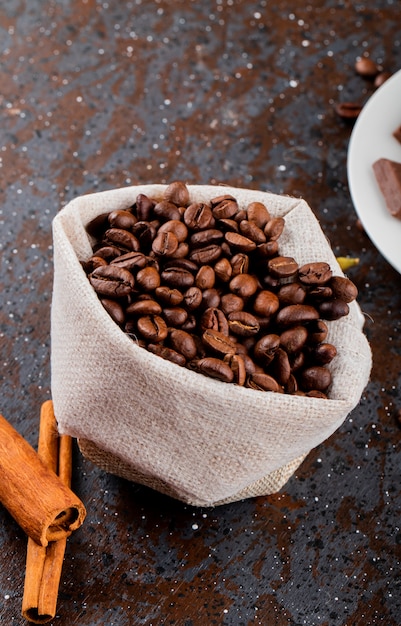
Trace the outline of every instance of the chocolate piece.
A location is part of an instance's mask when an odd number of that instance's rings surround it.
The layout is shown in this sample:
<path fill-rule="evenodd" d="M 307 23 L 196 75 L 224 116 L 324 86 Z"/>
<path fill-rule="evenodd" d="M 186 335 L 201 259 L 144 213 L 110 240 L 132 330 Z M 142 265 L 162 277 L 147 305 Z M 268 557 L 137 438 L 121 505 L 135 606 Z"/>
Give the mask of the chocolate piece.
<path fill-rule="evenodd" d="M 401 219 L 401 163 L 396 162 L 386 158 L 380 158 L 372 165 L 377 182 L 382 193 L 388 210 L 396 218 Z"/>

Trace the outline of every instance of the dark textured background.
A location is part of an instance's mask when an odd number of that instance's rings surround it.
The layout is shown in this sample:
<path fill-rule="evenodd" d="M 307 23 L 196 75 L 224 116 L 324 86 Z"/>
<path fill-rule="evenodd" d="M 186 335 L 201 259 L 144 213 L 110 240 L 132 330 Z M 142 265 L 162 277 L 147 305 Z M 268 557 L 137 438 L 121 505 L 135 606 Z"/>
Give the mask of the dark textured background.
<path fill-rule="evenodd" d="M 308 4 L 300 0 L 227 0 L 183 1 L 8 0 L 0 6 L 1 64 L 0 111 L 0 342 L 1 413 L 36 447 L 40 404 L 50 396 L 49 327 L 52 281 L 51 220 L 60 208 L 77 195 L 131 184 L 181 179 L 191 183 L 221 183 L 306 197 L 338 255 L 360 256 L 360 264 L 348 273 L 358 287 L 374 358 L 372 377 L 360 403 L 338 431 L 310 455 L 279 494 L 206 510 L 193 508 L 101 472 L 75 452 L 74 488 L 88 507 L 87 521 L 68 541 L 55 626 L 220 625 L 337 626 L 401 624 L 400 574 L 401 430 L 393 413 L 400 407 L 401 277 L 387 264 L 358 227 L 347 184 L 346 158 L 351 126 L 338 118 L 333 109 L 337 101 L 354 100 L 364 103 L 374 90 L 371 83 L 354 74 L 356 57 L 365 53 L 392 72 L 401 68 L 401 24 L 399 0 L 322 0 Z M 24 577 L 26 538 L 4 508 L 0 508 L 0 622 L 6 626 L 24 624 L 20 614 Z"/>

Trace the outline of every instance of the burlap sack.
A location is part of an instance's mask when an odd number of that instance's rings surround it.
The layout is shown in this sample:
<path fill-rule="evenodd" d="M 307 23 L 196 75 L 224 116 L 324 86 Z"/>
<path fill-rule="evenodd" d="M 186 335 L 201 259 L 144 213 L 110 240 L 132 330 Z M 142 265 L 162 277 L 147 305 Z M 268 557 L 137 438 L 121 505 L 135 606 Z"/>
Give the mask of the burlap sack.
<path fill-rule="evenodd" d="M 359 401 L 370 374 L 372 352 L 362 331 L 363 319 L 358 305 L 353 302 L 348 316 L 329 324 L 329 341 L 337 347 L 338 355 L 331 364 L 333 383 L 328 400 L 257 391 L 210 379 L 162 359 L 137 346 L 111 319 L 100 303 L 79 262 L 91 256 L 91 245 L 84 226 L 98 214 L 131 206 L 140 192 L 160 199 L 165 187 L 161 185 L 145 185 L 97 193 L 77 198 L 60 211 L 53 223 L 54 249 L 54 287 L 51 314 L 51 385 L 56 417 L 61 431 L 79 439 L 83 454 L 106 471 L 151 487 L 193 505 L 209 506 L 278 491 L 285 483 L 311 449 L 320 444 L 336 430 Z M 293 257 L 301 264 L 312 261 L 327 260 L 336 274 L 342 274 L 334 255 L 306 201 L 238 188 L 203 186 L 189 186 L 191 200 L 206 201 L 223 193 L 232 193 L 242 207 L 253 201 L 264 202 L 273 216 L 286 216 L 286 228 L 280 240 L 280 253 Z"/>

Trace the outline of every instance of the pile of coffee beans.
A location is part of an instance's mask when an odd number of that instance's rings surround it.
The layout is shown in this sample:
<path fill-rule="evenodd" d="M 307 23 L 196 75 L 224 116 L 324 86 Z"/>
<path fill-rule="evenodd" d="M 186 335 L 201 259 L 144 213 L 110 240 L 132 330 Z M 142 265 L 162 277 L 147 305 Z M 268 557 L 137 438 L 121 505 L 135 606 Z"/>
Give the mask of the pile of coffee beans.
<path fill-rule="evenodd" d="M 300 267 L 294 258 L 280 255 L 278 242 L 285 226 L 284 218 L 271 216 L 263 203 L 254 201 L 243 210 L 232 195 L 223 194 L 206 203 L 190 201 L 188 190 L 184 183 L 176 181 L 166 187 L 163 199 L 155 200 L 143 194 L 138 195 L 133 206 L 125 210 L 115 210 L 101 215 L 90 222 L 86 229 L 95 242 L 92 256 L 82 265 L 103 306 L 118 325 L 142 347 L 163 358 L 218 380 L 260 390 L 325 398 L 331 383 L 331 373 L 328 365 L 336 355 L 336 347 L 327 342 L 327 320 L 336 320 L 349 313 L 348 303 L 357 297 L 357 288 L 348 278 L 334 276 L 327 262 L 313 262 Z"/>

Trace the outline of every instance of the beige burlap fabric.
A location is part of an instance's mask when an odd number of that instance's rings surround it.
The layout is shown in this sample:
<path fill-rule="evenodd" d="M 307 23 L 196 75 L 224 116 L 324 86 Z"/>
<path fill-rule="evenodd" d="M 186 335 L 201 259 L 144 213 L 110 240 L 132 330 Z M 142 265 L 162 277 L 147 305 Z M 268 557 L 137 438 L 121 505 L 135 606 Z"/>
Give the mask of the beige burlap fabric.
<path fill-rule="evenodd" d="M 97 193 L 77 198 L 60 211 L 53 223 L 54 251 L 54 285 L 51 315 L 51 380 L 53 401 L 60 431 L 78 438 L 83 454 L 106 471 L 151 487 L 193 505 L 211 506 L 244 498 L 276 492 L 282 487 L 310 450 L 320 444 L 336 430 L 359 401 L 370 374 L 372 354 L 362 330 L 363 320 L 358 304 L 352 303 L 348 317 L 329 324 L 329 341 L 336 345 L 338 354 L 331 365 L 333 381 L 329 400 L 260 392 L 210 379 L 162 359 L 137 346 L 111 319 L 101 305 L 79 262 L 91 256 L 91 245 L 84 227 L 97 214 L 131 206 L 140 192 L 160 199 L 165 187 L 161 185 L 145 185 Z M 292 256 L 301 264 L 311 261 L 326 260 L 337 275 L 342 273 L 328 242 L 307 203 L 297 199 L 237 188 L 206 186 L 189 186 L 191 199 L 205 201 L 223 193 L 232 193 L 242 207 L 253 201 L 264 201 L 272 215 L 286 216 L 286 228 L 280 240 L 280 254 Z"/>

